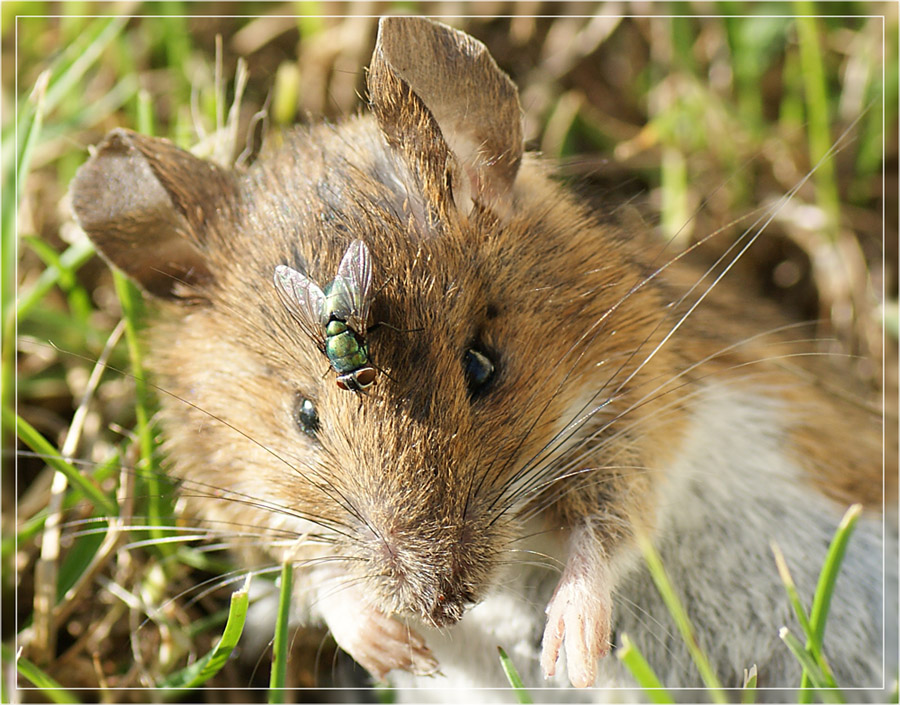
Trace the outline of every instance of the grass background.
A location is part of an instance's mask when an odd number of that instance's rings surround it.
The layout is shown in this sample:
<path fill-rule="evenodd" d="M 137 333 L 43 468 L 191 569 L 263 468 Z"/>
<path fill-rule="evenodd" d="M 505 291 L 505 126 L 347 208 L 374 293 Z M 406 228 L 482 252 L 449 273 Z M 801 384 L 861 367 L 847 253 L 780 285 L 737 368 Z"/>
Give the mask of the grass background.
<path fill-rule="evenodd" d="M 102 692 L 107 687 L 138 688 L 171 682 L 219 641 L 233 586 L 199 592 L 191 588 L 229 569 L 227 555 L 195 545 L 161 542 L 175 505 L 156 446 L 153 393 L 139 382 L 142 299 L 125 281 L 114 279 L 71 220 L 66 187 L 91 146 L 115 126 L 137 127 L 229 164 L 244 151 L 250 134 L 319 117 L 335 119 L 359 108 L 378 13 L 403 11 L 442 16 L 483 41 L 520 88 L 528 145 L 559 161 L 565 174 L 598 206 L 632 202 L 660 234 L 684 246 L 789 192 L 846 132 L 846 136 L 742 260 L 737 275 L 796 319 L 817 319 L 834 352 L 853 353 L 857 373 L 877 394 L 885 361 L 890 412 L 896 413 L 897 259 L 897 6 L 893 3 L 700 3 L 618 4 L 513 2 L 461 3 L 44 3 L 10 2 L 2 4 L 3 100 L 3 544 L 3 644 L 24 646 L 23 655 L 39 669 L 30 681 L 49 676 L 82 700 L 148 700 L 146 691 Z M 321 632 L 298 634 L 287 676 L 293 685 L 325 684 L 342 668 Z M 230 660 L 209 682 L 221 688 L 268 684 L 268 657 Z M 248 79 L 236 120 L 236 139 L 223 128 L 239 57 L 246 59 Z M 707 244 L 709 257 L 724 250 L 733 236 L 728 230 Z M 9 647 L 3 653 L 4 702 L 13 678 Z M 247 692 L 215 691 L 202 698 L 247 700 Z M 34 434 L 12 423 L 15 408 Z M 253 120 L 268 105 L 268 126 Z M 217 37 L 221 37 L 221 71 L 216 68 Z M 172 693 L 169 698 L 194 700 L 199 696 Z"/>

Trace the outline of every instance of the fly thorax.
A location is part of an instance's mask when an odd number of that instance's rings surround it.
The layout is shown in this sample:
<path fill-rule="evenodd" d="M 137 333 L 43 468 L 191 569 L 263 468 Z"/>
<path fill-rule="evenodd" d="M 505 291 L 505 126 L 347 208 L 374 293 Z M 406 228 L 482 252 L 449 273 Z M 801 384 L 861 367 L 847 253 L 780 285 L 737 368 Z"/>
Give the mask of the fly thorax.
<path fill-rule="evenodd" d="M 349 330 L 345 322 L 333 319 L 327 324 L 326 331 L 326 335 L 330 337 L 335 337 L 340 335 Z"/>

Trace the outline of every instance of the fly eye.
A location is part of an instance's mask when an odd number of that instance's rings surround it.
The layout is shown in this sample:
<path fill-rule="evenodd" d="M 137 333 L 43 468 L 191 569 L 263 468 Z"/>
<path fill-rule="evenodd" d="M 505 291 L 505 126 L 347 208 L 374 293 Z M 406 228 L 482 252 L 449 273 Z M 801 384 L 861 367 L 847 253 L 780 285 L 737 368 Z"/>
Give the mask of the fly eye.
<path fill-rule="evenodd" d="M 484 391 L 492 379 L 495 371 L 495 367 L 492 361 L 486 354 L 475 349 L 468 349 L 465 355 L 464 366 L 468 387 L 471 394 L 475 395 Z"/>
<path fill-rule="evenodd" d="M 295 403 L 294 412 L 294 420 L 300 430 L 304 433 L 311 437 L 315 437 L 320 427 L 318 414 L 313 403 L 308 399 L 298 395 Z"/>

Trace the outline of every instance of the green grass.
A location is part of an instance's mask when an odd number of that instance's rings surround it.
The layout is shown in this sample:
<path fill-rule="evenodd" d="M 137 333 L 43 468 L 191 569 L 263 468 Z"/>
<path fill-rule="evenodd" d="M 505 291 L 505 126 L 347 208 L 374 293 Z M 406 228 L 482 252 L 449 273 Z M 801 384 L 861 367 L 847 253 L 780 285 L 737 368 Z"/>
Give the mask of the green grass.
<path fill-rule="evenodd" d="M 38 433 L 28 422 L 21 418 L 16 418 L 15 423 L 18 437 L 51 467 L 67 479 L 85 497 L 107 516 L 118 516 L 118 508 L 114 500 L 105 494 L 94 484 L 93 480 L 64 459 L 49 442 Z"/>
<path fill-rule="evenodd" d="M 828 215 L 823 233 L 832 242 L 837 239 L 840 220 L 840 203 L 834 161 L 825 158 L 832 146 L 830 111 L 819 30 L 819 20 L 813 16 L 815 9 L 810 0 L 796 0 L 797 15 L 805 15 L 797 19 L 797 29 L 800 51 L 800 66 L 804 81 L 804 93 L 807 107 L 810 158 L 813 163 L 822 162 L 815 175 L 818 202 L 823 211 Z"/>
<path fill-rule="evenodd" d="M 25 645 L 18 672 L 53 700 L 72 696 L 65 688 L 100 686 L 95 673 L 71 684 L 61 656 L 92 657 L 82 636 L 108 622 L 119 627 L 96 646 L 108 686 L 143 687 L 147 682 L 185 687 L 220 682 L 224 672 L 207 668 L 234 640 L 236 621 L 221 625 L 234 603 L 227 588 L 193 602 L 195 584 L 229 568 L 228 558 L 211 558 L 194 544 L 159 540 L 176 537 L 173 485 L 165 478 L 154 419 L 156 396 L 145 380 L 141 332 L 145 315 L 142 298 L 122 277 L 111 278 L 88 240 L 75 237 L 70 213 L 60 206 L 75 171 L 107 129 L 124 125 L 192 147 L 225 124 L 235 92 L 236 31 L 259 32 L 251 17 L 224 22 L 223 80 L 216 82 L 214 28 L 175 15 L 192 14 L 191 4 L 171 2 L 138 6 L 142 19 L 77 16 L 97 14 L 96 3 L 50 5 L 24 2 L 2 4 L 4 59 L 18 59 L 18 112 L 4 111 L 2 253 L 2 428 L 4 449 L 18 448 L 19 514 L 15 525 L 5 503 L 2 547 L 4 600 L 13 596 L 15 565 L 24 577 L 18 585 L 19 634 L 4 630 L 4 643 Z M 797 221 L 782 222 L 777 237 L 813 262 L 843 237 L 865 249 L 867 271 L 850 273 L 849 282 L 891 279 L 893 270 L 883 270 L 869 221 L 880 213 L 882 105 L 888 126 L 896 125 L 896 45 L 888 45 L 885 84 L 871 37 L 881 38 L 874 20 L 734 18 L 745 7 L 717 2 L 712 10 L 727 16 L 698 21 L 690 4 L 673 5 L 681 17 L 622 20 L 611 35 L 591 48 L 590 60 L 609 69 L 588 72 L 576 50 L 548 77 L 529 72 L 548 41 L 545 29 L 511 35 L 509 21 L 467 21 L 467 28 L 486 39 L 503 67 L 537 89 L 523 102 L 537 142 L 575 171 L 581 154 L 602 153 L 581 175 L 627 199 L 643 192 L 659 214 L 659 232 L 686 244 L 786 190 L 817 161 L 849 119 L 862 118 L 848 147 L 815 176 L 815 191 L 800 198 L 828 214 L 833 227 L 822 241 L 808 239 Z M 341 80 L 361 91 L 361 75 L 347 73 L 361 54 L 342 46 L 333 64 L 312 49 L 341 20 L 317 17 L 317 3 L 298 5 L 298 18 L 246 57 L 251 76 L 246 88 L 244 117 L 262 107 L 271 88 L 273 122 L 287 126 L 310 111 L 334 116 L 354 110 L 356 97 Z M 867 310 L 865 302 L 877 300 L 870 288 L 841 289 L 813 268 L 810 286 L 815 292 L 842 291 L 847 299 L 824 301 L 821 311 L 853 309 L 857 315 L 834 325 L 849 349 L 867 355 L 864 341 L 879 339 L 883 317 L 897 335 L 895 292 L 881 309 Z M 815 635 L 827 616 L 827 599 L 816 592 L 802 650 L 826 677 Z M 280 630 L 272 685 L 284 684 L 288 640 Z M 865 81 L 854 104 L 842 76 L 850 63 Z M 252 675 L 233 660 L 223 664 L 232 682 L 251 683 Z M 765 6 L 775 14 L 809 11 L 805 2 L 790 6 Z M 16 495 L 11 471 L 2 476 L 6 498 Z M 803 292 L 769 285 L 774 299 Z M 45 644 L 32 641 L 35 623 L 47 630 Z M 259 4 L 254 13 L 283 12 L 283 5 Z M 137 662 L 131 649 L 134 634 L 144 646 Z M 329 88 L 315 94 L 315 69 Z M 640 669 L 635 647 L 626 651 L 628 662 Z M 584 25 L 571 26 L 572 36 L 585 40 Z M 3 646 L 3 662 L 14 660 L 10 646 Z M 48 596 L 48 602 L 34 608 L 36 593 Z M 157 540 L 128 550 L 130 542 Z M 886 36 L 897 33 L 894 18 Z"/>
<path fill-rule="evenodd" d="M 659 555 L 648 536 L 638 531 L 637 541 L 655 584 L 682 638 L 687 646 L 693 661 L 712 700 L 717 703 L 727 703 L 728 699 L 715 673 L 705 652 L 699 642 L 688 615 L 669 580 Z"/>
<path fill-rule="evenodd" d="M 43 696 L 55 703 L 79 703 L 80 701 L 73 693 L 63 688 L 52 678 L 35 665 L 25 658 L 17 658 L 9 646 L 3 643 L 0 647 L 0 652 L 4 663 L 15 662 L 17 671 L 30 683 L 40 688 Z M 3 702 L 11 702 L 6 697 Z"/>
<path fill-rule="evenodd" d="M 293 565 L 290 561 L 283 563 L 281 572 L 278 611 L 273 647 L 273 656 L 270 681 L 269 703 L 280 703 L 285 702 L 284 689 L 287 685 L 287 665 L 289 654 L 289 625 L 293 580 Z"/>
<path fill-rule="evenodd" d="M 29 341 L 38 353 L 54 358 L 31 375 L 19 377 L 18 405 L 24 414 L 67 389 L 71 375 L 89 368 L 98 357 L 106 357 L 112 367 L 90 383 L 93 394 L 72 394 L 75 418 L 97 418 L 97 406 L 115 400 L 101 397 L 114 389 L 130 402 L 114 417 L 100 410 L 104 423 L 125 430 L 125 436 L 104 426 L 88 438 L 83 426 L 70 425 L 60 448 L 24 417 L 14 418 L 10 384 L 4 383 L 3 428 L 16 428 L 20 441 L 34 453 L 21 455 L 21 463 L 42 461 L 47 467 L 34 478 L 37 485 L 51 477 L 47 506 L 36 505 L 32 516 L 21 516 L 17 536 L 4 535 L 4 561 L 35 550 L 36 594 L 48 595 L 21 624 L 21 640 L 50 671 L 66 618 L 78 625 L 80 612 L 104 611 L 84 602 L 98 587 L 89 581 L 123 563 L 114 550 L 128 541 L 154 540 L 154 544 L 127 554 L 139 571 L 115 593 L 123 598 L 130 593 L 161 605 L 171 599 L 174 586 L 190 595 L 190 568 L 213 563 L 191 547 L 160 540 L 173 536 L 173 484 L 162 477 L 153 422 L 156 401 L 144 381 L 142 342 L 144 300 L 133 284 L 117 274 L 110 285 L 81 275 L 93 255 L 93 246 L 83 239 L 60 245 L 21 231 L 19 269 L 27 274 L 16 305 L 4 287 L 4 329 L 9 332 L 17 318 L 20 340 Z M 168 59 L 185 58 L 187 33 L 173 33 L 173 18 L 163 18 L 165 27 L 143 22 L 137 28 L 124 17 L 95 19 L 61 18 L 58 23 L 38 17 L 19 19 L 22 37 L 61 34 L 72 39 L 41 73 L 31 99 L 22 101 L 18 123 L 20 145 L 15 161 L 4 154 L 5 173 L 15 168 L 15 177 L 3 181 L 21 186 L 19 192 L 5 194 L 11 203 L 22 198 L 22 186 L 39 178 L 49 181 L 60 196 L 87 152 L 77 146 L 94 142 L 108 124 L 133 124 L 148 132 L 159 118 L 150 109 L 147 91 L 138 92 L 138 66 L 122 57 L 134 58 L 134 47 L 144 44 L 147 53 L 136 62 L 150 61 L 160 47 Z M 193 658 L 190 651 L 215 639 L 214 623 L 191 633 L 197 645 L 187 648 L 161 644 L 169 656 L 148 654 L 170 672 L 148 667 L 147 676 L 162 688 L 190 689 L 209 681 L 227 661 L 240 633 L 247 606 L 247 590 L 234 592 L 231 614 L 217 645 L 203 657 Z M 175 622 L 158 616 L 139 626 L 141 640 L 152 642 L 154 633 L 204 622 L 202 617 Z M 14 252 L 15 209 L 3 209 L 4 272 L 10 271 L 8 253 Z M 44 689 L 52 677 L 26 659 L 18 660 L 21 674 Z M 4 335 L 4 381 L 12 380 L 16 335 Z M 41 56 L 28 54 L 38 43 L 22 42 L 24 78 L 29 66 L 40 66 Z M 39 164 L 38 175 L 28 173 L 41 149 L 63 153 Z M 194 85 L 183 75 L 180 92 L 187 102 L 194 87 L 209 94 L 214 88 Z M 108 308 L 99 308 L 95 298 L 98 285 L 107 287 Z M 93 89 L 98 100 L 92 101 L 85 94 L 104 72 L 107 84 Z M 111 351 L 100 353 L 115 329 L 116 343 Z M 117 650 L 126 658 L 132 647 L 124 640 Z M 115 325 L 118 315 L 124 320 L 124 337 Z M 5 145 L 14 126 L 4 125 Z M 146 676 L 132 685 L 146 685 Z"/>
<path fill-rule="evenodd" d="M 242 634 L 249 604 L 249 594 L 250 576 L 248 576 L 243 587 L 232 594 L 227 621 L 219 641 L 213 649 L 203 657 L 180 671 L 169 675 L 158 684 L 159 688 L 176 690 L 196 688 L 204 684 L 222 668 L 231 656 Z"/>
<path fill-rule="evenodd" d="M 862 511 L 862 505 L 853 505 L 846 512 L 839 524 L 826 554 L 809 610 L 803 604 L 781 550 L 773 543 L 773 569 L 777 568 L 787 594 L 807 641 L 805 646 L 784 626 L 778 633 L 803 669 L 802 681 L 797 684 L 799 703 L 810 703 L 817 693 L 825 703 L 845 703 L 824 653 L 823 641 L 829 607 L 844 556 L 856 523 Z M 660 556 L 647 536 L 639 533 L 638 541 L 648 569 L 682 638 L 687 646 L 705 685 L 711 701 L 721 703 L 732 701 L 713 672 L 707 655 L 697 640 L 689 616 L 671 584 Z M 627 668 L 650 702 L 663 704 L 676 702 L 626 632 L 615 655 Z M 503 649 L 498 647 L 501 663 L 510 685 L 515 690 L 519 702 L 531 702 L 515 667 Z M 746 703 L 753 702 L 757 676 L 755 665 L 747 669 L 741 701 Z"/>
<path fill-rule="evenodd" d="M 621 646 L 616 652 L 616 657 L 622 661 L 637 683 L 645 692 L 646 697 L 650 702 L 664 704 L 675 702 L 671 694 L 666 691 L 657 675 L 627 634 L 621 634 Z"/>
<path fill-rule="evenodd" d="M 804 669 L 801 681 L 798 685 L 798 702 L 805 703 L 812 702 L 814 695 L 811 685 L 824 702 L 837 703 L 844 702 L 824 653 L 824 633 L 831 599 L 846 549 L 856 523 L 862 511 L 861 505 L 853 505 L 846 512 L 839 524 L 826 554 L 809 611 L 804 607 L 781 550 L 773 544 L 774 563 L 781 577 L 788 598 L 794 610 L 807 641 L 805 647 L 784 625 L 779 632 L 779 636 Z M 689 617 L 671 584 L 659 555 L 647 536 L 638 535 L 638 541 L 648 568 L 707 688 L 713 702 L 730 702 L 711 669 L 707 655 L 697 641 Z M 660 681 L 627 635 L 623 635 L 624 650 L 618 655 L 641 687 L 649 689 L 661 688 Z M 742 702 L 752 702 L 752 693 L 756 679 L 754 666 L 745 686 Z M 655 702 L 673 702 L 664 692 L 648 690 L 648 696 Z"/>
<path fill-rule="evenodd" d="M 513 689 L 516 700 L 520 705 L 527 705 L 534 702 L 528 693 L 520 676 L 513 662 L 503 648 L 498 646 L 498 655 L 502 668 L 511 688 Z"/>

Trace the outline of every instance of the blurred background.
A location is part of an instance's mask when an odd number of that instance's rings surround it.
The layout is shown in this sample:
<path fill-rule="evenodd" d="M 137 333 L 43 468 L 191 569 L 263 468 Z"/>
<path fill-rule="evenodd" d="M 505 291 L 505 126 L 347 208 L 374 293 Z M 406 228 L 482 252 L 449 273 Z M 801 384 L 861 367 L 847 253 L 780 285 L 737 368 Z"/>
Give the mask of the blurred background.
<path fill-rule="evenodd" d="M 133 526 L 174 511 L 153 426 L 153 394 L 124 371 L 139 363 L 140 297 L 112 277 L 72 219 L 66 194 L 70 178 L 107 131 L 120 125 L 171 139 L 199 155 L 243 169 L 283 128 L 320 119 L 337 120 L 364 107 L 365 74 L 380 13 L 419 13 L 442 19 L 482 40 L 520 88 L 528 147 L 559 163 L 563 177 L 602 211 L 633 206 L 661 238 L 683 248 L 716 232 L 701 248 L 709 259 L 721 254 L 760 213 L 792 193 L 735 271 L 751 293 L 769 298 L 794 320 L 815 320 L 831 351 L 847 355 L 875 399 L 885 389 L 896 430 L 897 259 L 897 3 L 803 2 L 790 3 L 376 2 L 152 2 L 6 2 L 2 4 L 3 210 L 3 682 L 7 691 L 14 676 L 10 650 L 16 636 L 34 670 L 20 685 L 51 678 L 83 700 L 147 701 L 148 691 L 103 692 L 103 687 L 141 688 L 168 683 L 219 640 L 231 586 L 209 591 L 193 587 L 229 569 L 227 556 L 190 546 L 131 545 L 153 531 L 80 531 L 93 517 L 128 511 Z M 303 631 L 293 639 L 292 684 L 312 687 L 361 678 L 320 632 Z M 266 687 L 269 671 L 266 638 L 214 675 L 208 684 L 225 688 Z M 105 494 L 107 507 L 46 462 L 51 452 L 61 452 Z M 149 489 L 122 491 L 124 468 L 143 468 L 157 478 Z M 247 691 L 208 691 L 168 699 L 247 700 Z M 35 435 L 14 431 L 14 407 Z M 115 369 L 94 371 L 101 356 Z M 46 701 L 53 690 L 30 695 Z M 118 330 L 124 307 L 128 325 Z"/>

